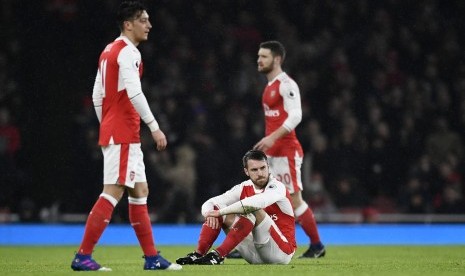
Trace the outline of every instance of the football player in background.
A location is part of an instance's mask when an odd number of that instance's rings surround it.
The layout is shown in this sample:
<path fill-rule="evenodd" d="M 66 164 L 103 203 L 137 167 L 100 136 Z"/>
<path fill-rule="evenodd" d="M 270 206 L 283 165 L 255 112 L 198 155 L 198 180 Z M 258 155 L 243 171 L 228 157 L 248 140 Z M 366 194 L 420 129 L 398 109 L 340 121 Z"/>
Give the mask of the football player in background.
<path fill-rule="evenodd" d="M 262 96 L 262 101 L 265 117 L 265 137 L 255 144 L 254 149 L 261 150 L 267 154 L 270 166 L 271 173 L 286 186 L 290 193 L 296 219 L 310 239 L 310 248 L 299 258 L 317 258 L 322 257 L 327 253 L 320 239 L 315 218 L 312 210 L 302 198 L 301 168 L 303 160 L 303 150 L 294 130 L 302 120 L 302 112 L 299 88 L 295 81 L 288 76 L 281 67 L 286 55 L 285 47 L 279 41 L 267 41 L 260 44 L 257 63 L 259 72 L 265 74 L 268 81 Z"/>
<path fill-rule="evenodd" d="M 176 260 L 178 264 L 218 265 L 223 263 L 225 258 L 229 252 L 236 248 L 244 259 L 251 264 L 289 264 L 296 250 L 295 233 L 295 219 L 289 193 L 284 185 L 270 174 L 267 158 L 264 152 L 257 150 L 251 150 L 246 153 L 243 158 L 244 171 L 249 179 L 233 187 L 221 195 L 211 198 L 202 205 L 202 214 L 205 218 L 205 222 L 202 226 L 196 250 Z M 207 253 L 219 235 L 222 228 L 226 231 L 226 237 L 221 245 Z"/>
<path fill-rule="evenodd" d="M 144 254 L 145 262 L 143 269 L 148 270 L 181 270 L 182 266 L 171 263 L 162 257 L 156 249 L 152 232 L 152 227 L 147 208 L 147 198 L 149 193 L 140 141 L 140 119 L 149 127 L 154 141 L 158 150 L 164 150 L 167 145 L 167 140 L 150 109 L 145 96 L 141 88 L 142 62 L 141 55 L 137 47 L 142 42 L 148 40 L 148 34 L 152 28 L 146 8 L 138 1 L 126 1 L 120 4 L 118 15 L 118 21 L 121 34 L 116 40 L 106 46 L 100 56 L 93 92 L 93 100 L 95 109 L 100 125 L 99 143 L 104 157 L 103 190 L 93 207 L 88 217 L 82 242 L 71 264 L 71 268 L 76 271 L 107 271 L 112 270 L 99 264 L 91 257 L 94 248 L 110 221 L 115 207 L 127 190 L 128 195 L 129 209 L 129 218 Z"/>

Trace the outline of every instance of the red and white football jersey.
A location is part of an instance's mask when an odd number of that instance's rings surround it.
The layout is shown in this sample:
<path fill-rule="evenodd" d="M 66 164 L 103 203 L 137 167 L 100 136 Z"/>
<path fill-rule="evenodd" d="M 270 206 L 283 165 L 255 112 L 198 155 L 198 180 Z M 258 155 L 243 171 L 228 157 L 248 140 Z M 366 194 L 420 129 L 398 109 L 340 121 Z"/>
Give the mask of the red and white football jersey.
<path fill-rule="evenodd" d="M 141 55 L 138 49 L 125 37 L 119 37 L 113 42 L 107 45 L 100 56 L 97 76 L 95 81 L 94 90 L 94 94 L 102 98 L 102 117 L 100 126 L 99 145 L 104 146 L 110 144 L 133 143 L 140 143 L 140 117 L 130 100 L 127 89 L 130 85 L 133 89 L 142 93 L 140 80 L 143 70 Z"/>
<path fill-rule="evenodd" d="M 269 156 L 293 156 L 297 150 L 302 157 L 303 153 L 301 145 L 297 138 L 295 131 L 295 127 L 300 123 L 302 111 L 301 106 L 300 92 L 298 86 L 295 81 L 288 76 L 284 71 L 273 80 L 268 83 L 264 90 L 262 97 L 262 102 L 265 118 L 265 131 L 266 137 L 280 127 L 283 126 L 290 131 L 290 133 L 277 140 L 273 146 L 265 152 Z M 291 112 L 299 114 L 301 116 L 297 119 L 288 117 Z"/>
<path fill-rule="evenodd" d="M 257 208 L 258 209 L 262 209 L 271 217 L 287 240 L 294 248 L 296 247 L 295 234 L 295 220 L 294 213 L 289 192 L 283 184 L 271 175 L 269 181 L 264 189 L 256 189 L 253 183 L 250 179 L 232 187 L 231 189 L 220 195 L 209 199 L 202 207 L 202 213 L 204 214 L 210 210 L 213 210 L 213 206 L 224 207 L 228 206 L 241 200 L 243 205 Z"/>

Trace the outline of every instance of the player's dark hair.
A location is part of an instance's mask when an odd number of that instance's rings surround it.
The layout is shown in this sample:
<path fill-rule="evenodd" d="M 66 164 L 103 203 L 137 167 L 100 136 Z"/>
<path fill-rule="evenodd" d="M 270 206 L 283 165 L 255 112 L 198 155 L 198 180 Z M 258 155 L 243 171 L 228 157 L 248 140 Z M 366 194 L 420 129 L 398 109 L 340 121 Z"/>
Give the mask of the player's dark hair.
<path fill-rule="evenodd" d="M 267 157 L 265 153 L 263 151 L 257 150 L 248 150 L 250 151 L 246 152 L 242 159 L 244 169 L 245 168 L 247 168 L 248 161 L 250 160 L 267 161 Z"/>
<path fill-rule="evenodd" d="M 123 1 L 120 5 L 117 15 L 117 24 L 121 31 L 123 31 L 124 27 L 124 22 L 136 19 L 140 17 L 142 13 L 146 10 L 146 7 L 139 1 Z"/>
<path fill-rule="evenodd" d="M 260 44 L 260 48 L 269 49 L 274 57 L 279 56 L 281 56 L 283 62 L 286 56 L 286 52 L 285 48 L 282 43 L 281 43 L 278 41 L 265 41 L 267 42 L 263 42 Z"/>

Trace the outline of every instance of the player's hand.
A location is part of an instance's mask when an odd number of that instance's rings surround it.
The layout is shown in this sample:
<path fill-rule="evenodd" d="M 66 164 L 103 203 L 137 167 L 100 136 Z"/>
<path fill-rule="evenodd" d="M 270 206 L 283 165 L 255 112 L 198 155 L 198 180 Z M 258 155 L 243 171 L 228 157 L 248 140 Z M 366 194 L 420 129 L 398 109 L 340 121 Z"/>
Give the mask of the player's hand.
<path fill-rule="evenodd" d="M 157 150 L 160 151 L 165 149 L 167 145 L 167 140 L 165 134 L 159 129 L 151 133 L 152 137 L 155 142 L 157 146 Z"/>
<path fill-rule="evenodd" d="M 216 218 L 221 216 L 219 210 L 212 210 L 208 212 L 206 217 L 208 218 L 209 217 L 214 217 Z"/>
<path fill-rule="evenodd" d="M 253 148 L 254 150 L 258 150 L 265 151 L 272 147 L 275 142 L 275 140 L 269 136 L 265 136 L 267 137 L 262 138 L 259 142 L 255 144 Z"/>
<path fill-rule="evenodd" d="M 210 227 L 213 229 L 218 229 L 220 226 L 219 220 L 218 218 L 220 215 L 218 210 L 211 210 L 213 211 L 209 211 L 205 219 L 205 223 Z"/>

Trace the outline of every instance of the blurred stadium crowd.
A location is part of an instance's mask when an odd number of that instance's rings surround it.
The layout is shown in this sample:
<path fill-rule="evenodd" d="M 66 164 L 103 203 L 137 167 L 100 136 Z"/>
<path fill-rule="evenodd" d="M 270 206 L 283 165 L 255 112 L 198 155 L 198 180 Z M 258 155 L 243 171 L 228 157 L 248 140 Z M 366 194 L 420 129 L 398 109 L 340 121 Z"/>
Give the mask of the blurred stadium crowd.
<path fill-rule="evenodd" d="M 158 222 L 182 223 L 198 221 L 201 202 L 244 179 L 240 161 L 243 153 L 262 137 L 264 130 L 260 98 L 266 79 L 256 71 L 258 44 L 265 40 L 280 40 L 289 51 L 283 68 L 299 83 L 303 103 L 303 119 L 297 130 L 306 154 L 303 171 L 304 191 L 316 214 L 363 212 L 429 214 L 465 214 L 465 208 L 465 144 L 465 69 L 464 56 L 465 2 L 432 0 L 421 1 L 317 0 L 195 1 L 146 1 L 153 26 L 148 42 L 140 46 L 144 62 L 143 89 L 169 141 L 168 151 L 156 152 L 146 127 L 142 132 L 152 210 Z M 22 1 L 1 1 L 0 96 L 0 179 L 3 191 L 0 196 L 0 213 L 18 213 L 23 221 L 52 221 L 56 213 L 86 213 L 101 190 L 102 158 L 97 142 L 98 123 L 93 109 L 91 95 L 99 55 L 104 46 L 118 35 L 112 14 L 121 1 L 60 0 Z M 115 221 L 126 219 L 126 210 L 118 209 Z"/>

